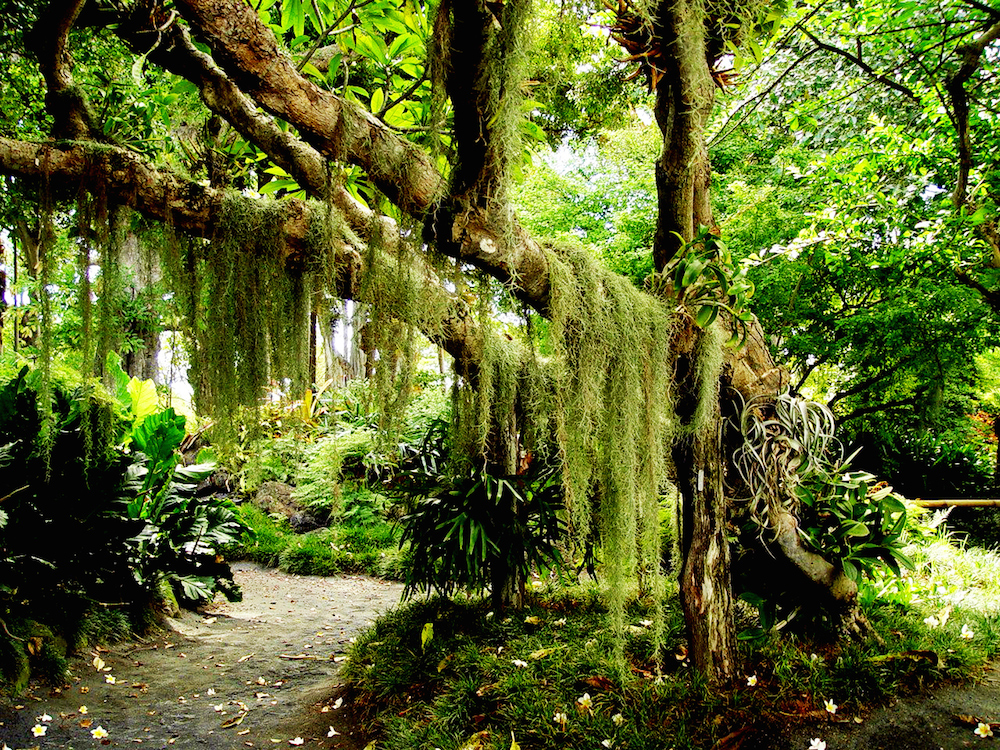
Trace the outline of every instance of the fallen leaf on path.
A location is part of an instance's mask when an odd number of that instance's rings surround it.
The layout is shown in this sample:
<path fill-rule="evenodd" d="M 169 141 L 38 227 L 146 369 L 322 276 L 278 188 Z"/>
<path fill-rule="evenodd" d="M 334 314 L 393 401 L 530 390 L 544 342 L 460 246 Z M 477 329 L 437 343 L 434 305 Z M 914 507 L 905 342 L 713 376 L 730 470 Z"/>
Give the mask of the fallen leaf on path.
<path fill-rule="evenodd" d="M 279 658 L 290 660 L 317 660 L 321 657 L 314 655 L 308 655 L 301 653 L 294 655 L 284 654 L 280 654 Z"/>
<path fill-rule="evenodd" d="M 100 656 L 96 656 L 92 663 L 96 670 L 101 671 L 105 668 L 105 662 Z"/>
<path fill-rule="evenodd" d="M 240 658 L 237 663 L 241 663 L 246 661 L 254 657 L 256 653 L 251 653 Z"/>
<path fill-rule="evenodd" d="M 84 719 L 79 722 L 80 727 L 86 729 L 90 728 L 93 723 L 93 719 Z"/>
<path fill-rule="evenodd" d="M 237 715 L 223 722 L 221 725 L 222 728 L 230 728 L 238 725 L 242 723 L 247 714 L 245 712 Z"/>

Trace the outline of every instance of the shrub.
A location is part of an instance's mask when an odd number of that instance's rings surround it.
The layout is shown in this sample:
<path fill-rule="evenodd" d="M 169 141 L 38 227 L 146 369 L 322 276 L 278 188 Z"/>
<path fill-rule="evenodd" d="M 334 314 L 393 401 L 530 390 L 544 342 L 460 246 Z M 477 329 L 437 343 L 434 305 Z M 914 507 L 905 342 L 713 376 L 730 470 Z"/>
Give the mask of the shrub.
<path fill-rule="evenodd" d="M 405 579 L 404 597 L 434 590 L 448 597 L 460 588 L 476 594 L 491 588 L 498 607 L 503 603 L 503 588 L 513 581 L 522 585 L 534 568 L 561 567 L 563 563 L 558 543 L 564 531 L 562 483 L 555 469 L 538 460 L 524 475 L 494 477 L 479 467 L 451 465 L 444 425 L 440 424 L 428 434 L 422 449 L 409 448 L 396 479 L 389 485 L 391 492 L 410 501 L 411 511 L 401 519 L 402 543 L 410 543 L 410 566 Z"/>
<path fill-rule="evenodd" d="M 66 647 L 89 637 L 84 631 L 88 601 L 124 601 L 133 623 L 149 623 L 163 580 L 175 582 L 179 595 L 194 601 L 210 597 L 217 587 L 232 596 L 238 595 L 227 567 L 216 559 L 216 547 L 239 530 L 232 507 L 223 502 L 194 496 L 194 485 L 209 470 L 178 467 L 178 447 L 184 436 L 184 419 L 170 410 L 158 411 L 154 384 L 127 378 L 119 367 L 115 370 L 117 393 L 111 394 L 93 383 L 74 385 L 62 379 L 43 386 L 41 374 L 25 367 L 0 389 L 0 495 L 4 500 L 0 521 L 0 620 L 35 622 L 43 635 L 32 654 L 33 666 L 54 679 L 64 666 Z M 8 654 L 2 661 L 15 672 L 20 659 Z M 44 409 L 39 393 L 51 393 L 50 405 Z"/>
<path fill-rule="evenodd" d="M 886 435 L 881 437 L 880 447 L 882 475 L 898 492 L 909 498 L 943 497 L 956 498 L 981 496 L 990 492 L 993 469 L 992 463 L 971 444 L 943 440 L 930 433 L 906 433 L 899 435 Z"/>

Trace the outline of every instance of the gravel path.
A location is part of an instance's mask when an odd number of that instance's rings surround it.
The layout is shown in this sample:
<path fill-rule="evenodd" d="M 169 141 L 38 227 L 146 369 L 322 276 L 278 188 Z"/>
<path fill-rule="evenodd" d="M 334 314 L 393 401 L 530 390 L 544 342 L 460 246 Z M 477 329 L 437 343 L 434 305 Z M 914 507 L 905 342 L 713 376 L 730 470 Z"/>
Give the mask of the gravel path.
<path fill-rule="evenodd" d="M 174 628 L 144 641 L 89 654 L 73 661 L 69 686 L 58 692 L 38 687 L 17 706 L 0 706 L 0 739 L 11 748 L 145 747 L 184 750 L 300 747 L 356 750 L 364 745 L 350 733 L 346 712 L 336 703 L 339 684 L 336 676 L 352 638 L 400 600 L 402 585 L 361 576 L 330 578 L 289 575 L 242 562 L 232 567 L 245 596 L 240 603 L 217 602 L 200 613 L 186 612 L 170 624 Z M 45 735 L 33 737 L 33 725 L 45 726 Z M 99 726 L 108 732 L 105 738 L 91 736 Z"/>

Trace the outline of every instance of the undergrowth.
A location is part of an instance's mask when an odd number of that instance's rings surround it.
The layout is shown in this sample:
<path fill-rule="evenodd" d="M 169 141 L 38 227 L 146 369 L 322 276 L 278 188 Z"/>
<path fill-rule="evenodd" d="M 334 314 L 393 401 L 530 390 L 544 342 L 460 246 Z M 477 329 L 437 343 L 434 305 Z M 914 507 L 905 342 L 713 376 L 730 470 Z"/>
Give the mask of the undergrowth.
<path fill-rule="evenodd" d="M 743 641 L 740 656 L 745 668 L 735 681 L 711 691 L 687 663 L 682 612 L 675 597 L 666 606 L 663 643 L 668 655 L 661 676 L 655 675 L 652 602 L 629 595 L 625 610 L 625 655 L 630 671 L 623 677 L 616 665 L 617 640 L 607 617 L 607 594 L 590 585 L 551 589 L 539 585 L 526 611 L 500 619 L 485 599 L 446 600 L 438 598 L 410 603 L 381 618 L 354 646 L 345 673 L 353 691 L 355 712 L 376 738 L 377 747 L 507 750 L 512 744 L 539 749 L 608 747 L 620 748 L 710 748 L 735 731 L 754 747 L 781 746 L 793 721 L 823 719 L 828 698 L 838 704 L 838 717 L 861 716 L 869 707 L 943 680 L 973 676 L 1000 650 L 998 617 L 955 606 L 946 624 L 927 624 L 922 610 L 883 600 L 871 602 L 865 612 L 884 642 L 815 642 L 795 633 L 773 632 L 760 639 Z"/>
<path fill-rule="evenodd" d="M 347 573 L 362 573 L 392 579 L 401 579 L 406 557 L 398 548 L 399 531 L 386 521 L 338 525 L 303 534 L 293 532 L 286 520 L 277 520 L 248 502 L 239 506 L 238 516 L 251 530 L 240 542 L 225 549 L 227 558 L 246 560 L 294 574 L 326 576 Z"/>

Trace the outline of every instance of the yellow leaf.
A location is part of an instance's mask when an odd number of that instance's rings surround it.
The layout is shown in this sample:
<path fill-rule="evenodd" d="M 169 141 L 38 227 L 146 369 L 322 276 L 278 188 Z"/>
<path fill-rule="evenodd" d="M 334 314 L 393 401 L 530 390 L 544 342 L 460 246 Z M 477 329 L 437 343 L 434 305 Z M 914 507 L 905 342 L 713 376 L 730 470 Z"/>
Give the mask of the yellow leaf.
<path fill-rule="evenodd" d="M 310 421 L 312 417 L 313 401 L 313 394 L 311 389 L 306 389 L 301 407 L 300 418 L 304 421 Z"/>
<path fill-rule="evenodd" d="M 241 724 L 245 718 L 247 714 L 246 713 L 242 713 L 238 715 L 227 720 L 221 724 L 221 728 L 229 728 Z"/>
<path fill-rule="evenodd" d="M 511 747 L 510 745 L 510 750 L 520 750 L 520 746 L 519 745 L 516 741 L 514 737 L 514 733 L 512 731 L 511 735 L 512 739 Z"/>
<path fill-rule="evenodd" d="M 132 376 L 127 386 L 127 391 L 131 399 L 131 411 L 134 422 L 139 424 L 148 416 L 157 411 L 158 407 L 158 395 L 153 380 L 140 380 Z"/>
<path fill-rule="evenodd" d="M 429 622 L 424 624 L 421 635 L 421 642 L 422 650 L 425 650 L 427 645 L 433 639 L 433 623 Z"/>

